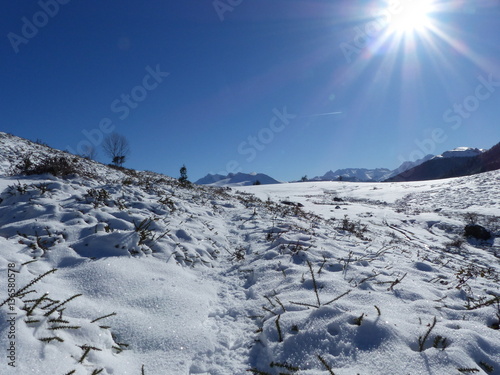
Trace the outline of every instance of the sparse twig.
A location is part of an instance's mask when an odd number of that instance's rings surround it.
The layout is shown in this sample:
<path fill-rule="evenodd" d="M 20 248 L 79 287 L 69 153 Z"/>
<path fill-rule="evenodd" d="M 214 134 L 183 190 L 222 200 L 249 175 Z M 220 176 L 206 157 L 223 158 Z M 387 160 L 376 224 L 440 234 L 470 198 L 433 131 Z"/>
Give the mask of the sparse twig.
<path fill-rule="evenodd" d="M 45 312 L 44 316 L 48 316 L 50 315 L 57 310 L 62 306 L 67 303 L 76 298 L 80 296 L 82 296 L 82 294 L 77 294 L 73 296 L 62 302 L 46 313 Z"/>
<path fill-rule="evenodd" d="M 473 310 L 492 305 L 500 302 L 500 296 L 497 296 L 493 298 L 485 301 L 483 301 L 474 305 L 471 305 L 470 303 L 465 307 L 469 310 Z"/>
<path fill-rule="evenodd" d="M 319 274 L 321 274 L 322 270 L 325 265 L 327 261 L 326 257 L 323 254 L 323 261 L 318 271 L 316 272 Z"/>
<path fill-rule="evenodd" d="M 40 338 L 39 341 L 50 343 L 50 342 L 55 340 L 60 342 L 64 342 L 64 340 L 62 338 L 54 336 L 55 337 L 50 337 Z"/>
<path fill-rule="evenodd" d="M 39 281 L 44 277 L 56 271 L 58 269 L 52 269 L 37 277 L 30 282 L 25 286 L 17 291 L 11 296 L 1 303 L 0 306 L 1 307 L 13 298 L 19 297 L 28 293 L 24 293 L 27 289 Z"/>
<path fill-rule="evenodd" d="M 426 340 L 427 342 L 428 337 L 435 326 L 437 321 L 436 317 L 434 317 L 433 321 L 429 328 L 423 337 L 421 335 L 419 338 L 419 350 L 420 352 L 424 351 L 424 347 Z"/>
<path fill-rule="evenodd" d="M 278 297 L 275 297 L 275 299 L 280 306 L 283 310 L 283 312 L 286 312 L 286 310 L 284 306 Z"/>
<path fill-rule="evenodd" d="M 330 374 L 331 375 L 335 375 L 332 369 L 326 361 L 321 355 L 317 355 L 317 356 L 320 361 Z"/>
<path fill-rule="evenodd" d="M 342 294 L 330 301 L 326 303 L 324 303 L 324 305 L 328 305 L 334 302 L 335 302 L 345 296 L 349 294 L 353 290 L 348 290 L 348 291 Z"/>
<path fill-rule="evenodd" d="M 277 367 L 278 368 L 283 368 L 287 370 L 292 372 L 296 372 L 300 371 L 300 368 L 295 366 L 293 366 L 287 363 L 283 363 L 271 362 L 270 365 L 271 368 Z"/>
<path fill-rule="evenodd" d="M 264 296 L 264 298 L 266 298 L 273 308 L 277 306 L 271 301 L 271 300 L 268 296 Z"/>
<path fill-rule="evenodd" d="M 25 315 L 29 316 L 33 313 L 34 309 L 43 301 L 48 294 L 49 293 L 45 293 L 43 296 L 36 300 L 34 304 L 27 310 L 27 314 Z"/>
<path fill-rule="evenodd" d="M 83 363 L 83 359 L 84 360 L 91 350 L 98 351 L 103 351 L 100 349 L 92 346 L 84 345 L 83 346 L 79 346 L 84 352 L 82 356 L 78 362 L 81 363 Z"/>
<path fill-rule="evenodd" d="M 494 367 L 483 361 L 481 361 L 478 363 L 486 372 L 490 373 L 494 371 Z"/>
<path fill-rule="evenodd" d="M 289 301 L 289 303 L 296 305 L 303 306 L 307 307 L 318 308 L 319 306 L 311 304 L 298 302 Z"/>
<path fill-rule="evenodd" d="M 363 312 L 360 316 L 355 319 L 355 324 L 359 326 L 361 326 L 363 320 L 365 315 Z"/>
<path fill-rule="evenodd" d="M 318 289 L 316 281 L 312 267 L 310 261 L 307 261 L 308 266 L 312 277 L 313 285 L 317 301 L 317 307 L 321 306 L 321 304 L 319 296 Z"/>
<path fill-rule="evenodd" d="M 279 342 L 283 342 L 283 337 L 281 328 L 280 323 L 280 319 L 281 315 L 278 315 L 278 316 L 275 322 L 277 329 Z"/>
<path fill-rule="evenodd" d="M 82 327 L 78 326 L 56 326 L 48 328 L 48 330 L 52 330 L 69 329 L 79 329 Z"/>
<path fill-rule="evenodd" d="M 278 314 L 268 308 L 264 306 L 262 307 L 263 309 L 264 310 L 274 315 L 274 316 L 278 316 Z"/>
<path fill-rule="evenodd" d="M 117 315 L 116 312 L 113 312 L 113 313 L 97 318 L 91 321 L 90 323 L 94 323 L 99 320 L 104 319 L 108 317 L 114 316 Z"/>
<path fill-rule="evenodd" d="M 386 290 L 391 291 L 393 291 L 394 286 L 395 286 L 400 283 L 401 283 L 402 280 L 406 277 L 407 273 L 405 273 L 400 279 L 398 278 L 393 282 L 392 283 L 388 289 Z"/>

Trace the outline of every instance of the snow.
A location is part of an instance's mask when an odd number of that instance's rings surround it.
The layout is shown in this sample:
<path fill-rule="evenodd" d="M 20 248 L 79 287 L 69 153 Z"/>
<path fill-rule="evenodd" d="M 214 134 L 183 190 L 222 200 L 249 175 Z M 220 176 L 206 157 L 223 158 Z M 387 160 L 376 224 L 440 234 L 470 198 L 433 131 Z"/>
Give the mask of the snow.
<path fill-rule="evenodd" d="M 371 169 L 359 168 L 348 168 L 344 169 L 339 169 L 334 172 L 330 170 L 325 175 L 312 178 L 311 181 L 335 181 L 340 179 L 346 181 L 353 181 L 368 182 L 381 181 L 385 179 L 391 172 L 391 170 L 384 168 Z"/>
<path fill-rule="evenodd" d="M 479 155 L 485 152 L 487 150 L 482 149 L 466 147 L 458 147 L 454 149 L 447 151 L 440 155 L 436 156 L 436 158 L 441 158 L 462 157 L 474 157 Z"/>
<path fill-rule="evenodd" d="M 276 180 L 269 176 L 265 174 L 253 172 L 249 173 L 241 173 L 231 173 L 226 176 L 220 175 L 214 175 L 210 174 L 196 181 L 196 184 L 222 187 L 223 186 L 231 187 L 242 186 L 247 186 L 252 185 L 258 181 L 259 183 L 264 185 L 271 184 L 278 184 L 282 182 Z"/>
<path fill-rule="evenodd" d="M 422 158 L 415 161 L 408 161 L 404 162 L 397 168 L 391 171 L 391 170 L 384 168 L 369 169 L 361 168 L 356 168 L 340 169 L 333 172 L 332 170 L 328 171 L 325 175 L 312 178 L 311 181 L 336 181 L 340 179 L 344 181 L 375 182 L 385 181 L 388 179 L 426 162 L 435 156 L 430 154 Z"/>
<path fill-rule="evenodd" d="M 0 306 L 0 374 L 93 374 L 142 374 L 152 375 L 333 374 L 500 374 L 499 304 L 500 239 L 500 171 L 447 180 L 400 183 L 313 182 L 240 187 L 229 189 L 199 186 L 183 187 L 170 178 L 149 172 L 133 174 L 84 161 L 97 177 L 0 176 L 0 304 L 7 298 L 8 269 L 14 264 L 16 291 L 40 276 L 56 268 L 27 289 L 31 293 L 14 298 L 14 304 Z M 0 137 L 0 165 L 8 171 L 20 150 L 48 153 L 44 148 L 13 137 Z M 496 235 L 486 243 L 463 237 L 463 230 L 470 215 Z M 15 368 L 8 365 L 9 312 L 15 315 Z"/>

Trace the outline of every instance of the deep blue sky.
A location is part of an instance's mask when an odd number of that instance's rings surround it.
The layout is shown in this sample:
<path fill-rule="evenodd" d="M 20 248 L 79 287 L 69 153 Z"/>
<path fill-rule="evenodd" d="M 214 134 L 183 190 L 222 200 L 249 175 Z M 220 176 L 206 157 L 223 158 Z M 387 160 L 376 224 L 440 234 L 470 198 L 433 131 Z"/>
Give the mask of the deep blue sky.
<path fill-rule="evenodd" d="M 8 1 L 0 13 L 0 130 L 33 140 L 40 139 L 55 148 L 77 150 L 87 139 L 83 131 L 91 132 L 96 144 L 104 132 L 98 129 L 101 121 L 108 117 L 114 130 L 128 138 L 132 151 L 126 166 L 155 171 L 178 177 L 181 164 L 187 165 L 189 178 L 195 180 L 210 172 L 259 171 L 282 180 L 297 179 L 306 174 L 311 177 L 344 167 L 393 168 L 428 151 L 439 153 L 458 146 L 489 148 L 500 140 L 500 63 L 500 0 L 442 1 L 433 16 L 432 30 L 408 35 L 388 34 L 389 27 L 379 27 L 365 40 L 356 37 L 359 31 L 365 32 L 374 15 L 388 9 L 384 1 L 329 0 L 217 0 L 229 9 L 216 11 L 213 0 L 175 1 L 61 0 L 56 10 L 53 0 L 35 1 Z M 168 77 L 148 78 L 151 70 L 169 73 Z M 26 20 L 38 23 L 37 34 L 26 25 Z M 45 16 L 42 5 L 46 2 L 52 15 Z M 139 101 L 122 99 L 133 92 Z M 109 162 L 101 150 L 97 160 Z M 279 112 L 286 122 L 274 119 Z M 460 110 L 454 104 L 464 105 L 468 109 Z"/>

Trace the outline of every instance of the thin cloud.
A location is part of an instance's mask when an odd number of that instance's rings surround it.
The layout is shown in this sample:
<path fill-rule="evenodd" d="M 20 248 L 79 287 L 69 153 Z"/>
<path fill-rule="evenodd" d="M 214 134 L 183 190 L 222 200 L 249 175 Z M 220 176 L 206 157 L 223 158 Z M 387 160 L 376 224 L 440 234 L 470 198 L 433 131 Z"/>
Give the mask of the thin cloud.
<path fill-rule="evenodd" d="M 328 113 L 323 113 L 308 115 L 301 116 L 301 117 L 306 118 L 316 117 L 325 116 L 330 116 L 343 114 L 343 112 L 330 112 Z"/>

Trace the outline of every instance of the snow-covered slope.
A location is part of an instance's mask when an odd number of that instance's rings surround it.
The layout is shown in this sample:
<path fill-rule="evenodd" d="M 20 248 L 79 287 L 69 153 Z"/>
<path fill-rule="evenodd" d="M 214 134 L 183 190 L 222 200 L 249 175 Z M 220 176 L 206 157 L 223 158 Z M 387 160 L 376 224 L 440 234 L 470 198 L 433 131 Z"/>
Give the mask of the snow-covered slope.
<path fill-rule="evenodd" d="M 100 163 L 73 155 L 63 151 L 52 148 L 46 145 L 33 142 L 4 132 L 0 132 L 0 176 L 10 175 L 18 170 L 17 166 L 24 164 L 26 159 L 35 165 L 48 158 L 64 158 L 70 161 L 75 167 L 81 175 L 93 175 L 99 178 L 116 179 L 125 177 L 123 173 L 115 169 L 108 168 Z"/>
<path fill-rule="evenodd" d="M 499 298 L 500 171 L 456 179 L 410 183 L 383 183 L 316 182 L 253 186 L 228 189 L 199 186 L 182 186 L 175 180 L 158 174 L 119 171 L 91 162 L 94 177 L 13 176 L 0 178 L 0 305 L 0 346 L 5 357 L 0 363 L 0 374 L 152 375 L 335 374 L 500 374 Z M 467 220 L 476 220 L 496 236 L 483 242 L 462 236 Z M 18 139 L 10 139 L 11 146 L 30 151 L 30 144 Z M 7 168 L 16 158 L 7 159 L 0 149 L 0 160 Z"/>
<path fill-rule="evenodd" d="M 415 161 L 408 161 L 404 162 L 397 168 L 381 178 L 379 181 L 384 181 L 413 168 L 414 168 L 435 157 L 435 155 L 429 154 L 424 157 Z"/>
<path fill-rule="evenodd" d="M 430 180 L 464 176 L 495 170 L 500 168 L 500 143 L 487 150 L 461 147 L 448 151 L 404 172 L 388 178 L 386 181 L 407 181 Z"/>

